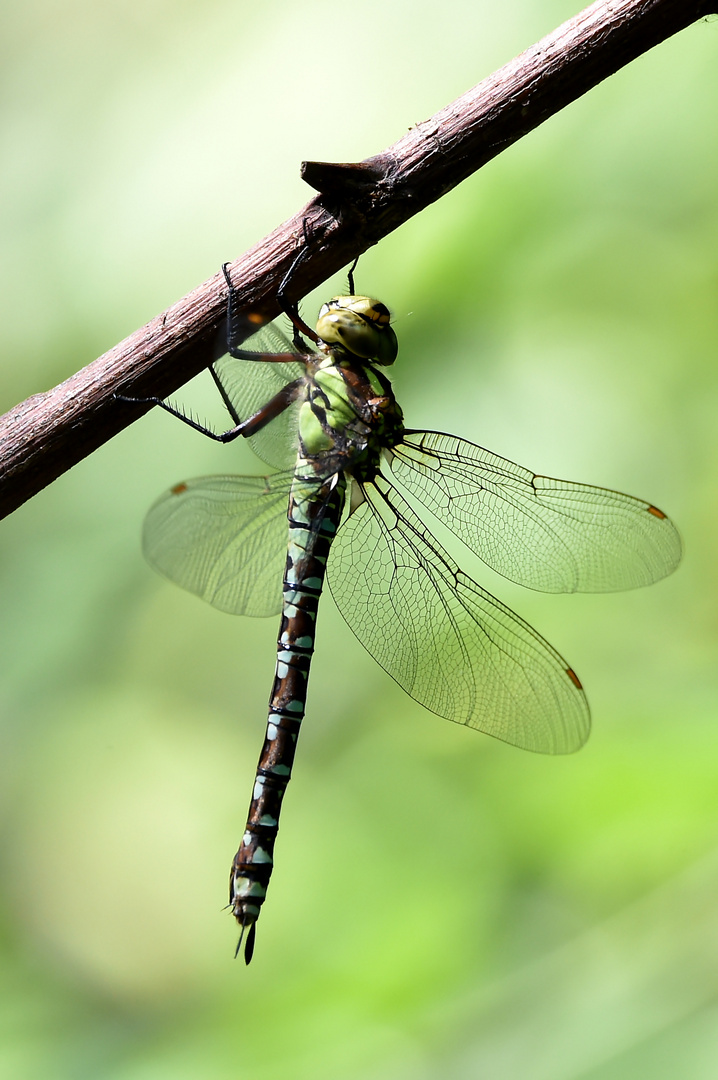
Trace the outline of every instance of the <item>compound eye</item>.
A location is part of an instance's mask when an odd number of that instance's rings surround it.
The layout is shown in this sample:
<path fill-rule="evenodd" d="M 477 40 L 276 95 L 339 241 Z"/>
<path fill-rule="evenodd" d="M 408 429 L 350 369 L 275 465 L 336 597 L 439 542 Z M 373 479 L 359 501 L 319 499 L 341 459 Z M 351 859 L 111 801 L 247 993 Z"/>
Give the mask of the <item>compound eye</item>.
<path fill-rule="evenodd" d="M 384 304 L 372 298 L 359 296 L 334 297 L 321 308 L 316 328 L 320 338 L 329 345 L 338 345 L 354 355 L 364 359 L 372 359 L 383 365 L 391 364 L 396 357 L 398 346 L 395 335 L 389 324 L 390 312 Z"/>

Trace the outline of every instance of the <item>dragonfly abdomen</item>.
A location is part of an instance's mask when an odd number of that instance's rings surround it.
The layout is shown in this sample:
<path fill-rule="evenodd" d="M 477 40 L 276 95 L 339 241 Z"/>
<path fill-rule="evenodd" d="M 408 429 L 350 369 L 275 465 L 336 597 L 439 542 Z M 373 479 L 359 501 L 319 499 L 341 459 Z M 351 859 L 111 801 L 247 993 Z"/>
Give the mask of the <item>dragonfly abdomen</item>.
<path fill-rule="evenodd" d="M 327 557 L 341 517 L 346 483 L 340 473 L 323 480 L 313 477 L 309 469 L 298 467 L 290 494 L 288 550 L 283 588 L 283 605 L 277 647 L 277 658 L 265 739 L 259 761 L 245 832 L 230 873 L 230 905 L 240 926 L 251 928 L 245 951 L 247 964 L 251 958 L 254 924 L 259 916 L 273 868 L 273 852 L 278 830 L 282 800 L 291 775 L 297 740 L 305 709 L 310 665 L 314 649 L 316 616 L 324 579 Z"/>

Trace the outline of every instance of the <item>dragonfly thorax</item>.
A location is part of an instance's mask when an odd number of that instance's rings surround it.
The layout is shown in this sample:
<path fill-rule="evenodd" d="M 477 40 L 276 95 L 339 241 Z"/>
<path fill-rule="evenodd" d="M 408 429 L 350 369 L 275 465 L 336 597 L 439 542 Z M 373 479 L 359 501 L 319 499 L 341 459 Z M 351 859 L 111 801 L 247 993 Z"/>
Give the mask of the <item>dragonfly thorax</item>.
<path fill-rule="evenodd" d="M 393 395 L 389 381 L 368 362 L 353 357 L 342 349 L 330 346 L 330 355 L 318 364 L 308 381 L 308 395 L 299 412 L 299 433 L 301 452 L 311 458 L 321 457 L 324 463 L 319 467 L 337 471 L 354 472 L 355 466 L 373 473 L 378 466 L 381 450 L 396 443 L 402 428 L 402 413 Z"/>
<path fill-rule="evenodd" d="M 390 312 L 382 302 L 366 296 L 343 296 L 333 298 L 321 307 L 315 330 L 323 342 L 333 348 L 338 347 L 355 356 L 384 366 L 392 364 L 396 358 L 398 347 L 396 336 L 390 325 Z"/>

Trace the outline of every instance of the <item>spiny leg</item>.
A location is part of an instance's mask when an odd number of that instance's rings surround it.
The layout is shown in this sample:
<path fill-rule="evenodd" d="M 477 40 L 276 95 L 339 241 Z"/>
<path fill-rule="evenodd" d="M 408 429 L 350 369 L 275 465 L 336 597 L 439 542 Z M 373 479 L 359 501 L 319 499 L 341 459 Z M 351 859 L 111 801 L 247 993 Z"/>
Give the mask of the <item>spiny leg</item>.
<path fill-rule="evenodd" d="M 306 217 L 303 222 L 304 244 L 296 254 L 278 286 L 276 297 L 281 309 L 290 319 L 294 327 L 293 343 L 298 352 L 305 354 L 307 347 L 302 334 L 315 344 L 320 344 L 320 339 L 316 331 L 309 327 L 299 313 L 298 303 L 289 300 L 287 292 L 298 268 L 310 251 L 312 238 Z M 237 341 L 237 337 L 242 341 L 257 329 L 250 316 L 244 316 L 239 313 L 236 298 L 237 291 L 232 282 L 227 268 L 229 264 L 224 263 L 222 269 L 228 289 L 227 318 L 227 347 L 229 354 L 236 358 L 262 361 L 288 359 L 288 356 L 255 353 L 241 348 Z M 354 274 L 359 259 L 358 255 L 354 260 L 348 272 L 349 294 L 355 295 Z M 242 327 L 238 329 L 240 322 Z"/>
<path fill-rule="evenodd" d="M 241 348 L 241 342 L 256 332 L 259 328 L 250 317 L 242 314 L 237 301 L 237 290 L 233 284 L 228 269 L 228 263 L 224 263 L 222 270 L 228 289 L 226 321 L 227 325 L 227 351 L 233 358 L 261 362 L 286 362 L 297 358 L 294 353 L 261 353 Z M 280 296 L 279 290 L 277 296 L 283 311 L 288 314 L 295 326 L 294 343 L 300 355 L 307 352 L 307 345 L 299 336 L 294 314 Z M 280 285 L 280 290 L 284 287 L 295 267 L 307 253 L 304 247 L 295 258 Z M 315 343 L 319 340 L 316 334 L 304 325 L 297 312 L 296 317 L 306 333 Z"/>
<path fill-rule="evenodd" d="M 291 355 L 275 355 L 255 353 L 241 348 L 237 338 L 240 342 L 257 330 L 250 317 L 242 315 L 238 310 L 237 291 L 231 280 L 228 268 L 229 263 L 224 263 L 222 269 L 228 289 L 227 314 L 227 350 L 230 355 L 238 359 L 259 360 L 291 360 Z M 310 328 L 300 316 L 297 303 L 290 302 L 287 296 L 287 290 L 300 264 L 306 257 L 310 248 L 310 237 L 307 222 L 303 220 L 304 244 L 295 256 L 279 284 L 276 295 L 281 309 L 290 319 L 294 327 L 293 343 L 298 352 L 303 354 L 307 352 L 307 346 L 301 335 L 303 334 L 313 342 L 319 344 L 320 339 L 314 330 Z"/>
<path fill-rule="evenodd" d="M 135 404 L 139 403 L 156 405 L 200 433 L 217 442 L 228 443 L 240 436 L 251 437 L 274 419 L 298 398 L 303 391 L 304 379 L 298 379 L 288 384 L 251 416 L 244 421 L 240 420 L 213 368 L 209 368 L 226 406 L 236 424 L 225 432 L 217 433 L 186 415 L 179 409 L 156 397 L 133 397 L 117 394 L 113 395 L 116 400 Z"/>
<path fill-rule="evenodd" d="M 303 334 L 316 344 L 320 344 L 320 339 L 315 331 L 308 326 L 299 313 L 298 303 L 289 301 L 287 294 L 288 287 L 300 264 L 306 257 L 310 249 L 311 237 L 307 221 L 305 217 L 302 224 L 304 239 L 304 245 L 299 251 L 293 260 L 279 285 L 277 292 L 277 299 L 282 309 L 290 319 L 294 327 L 293 340 L 294 345 L 301 351 L 306 351 L 306 346 L 301 336 Z"/>
<path fill-rule="evenodd" d="M 356 295 L 355 291 L 354 276 L 354 271 L 357 267 L 360 256 L 358 255 L 354 260 L 347 274 L 348 281 L 349 295 L 352 296 Z"/>

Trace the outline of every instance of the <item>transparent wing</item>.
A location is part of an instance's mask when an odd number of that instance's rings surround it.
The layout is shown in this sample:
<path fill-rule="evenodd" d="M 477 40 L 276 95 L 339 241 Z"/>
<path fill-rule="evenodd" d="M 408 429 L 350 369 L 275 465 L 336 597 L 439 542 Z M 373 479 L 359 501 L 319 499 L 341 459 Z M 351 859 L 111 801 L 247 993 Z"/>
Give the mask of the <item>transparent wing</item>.
<path fill-rule="evenodd" d="M 302 362 L 274 363 L 239 359 L 226 355 L 212 365 L 239 416 L 243 420 L 252 415 L 286 385 L 306 373 Z M 271 467 L 283 470 L 291 468 L 296 458 L 298 401 L 248 440 L 255 453 Z M 293 345 L 274 324 L 269 324 L 245 341 L 241 347 L 257 353 L 297 353 Z"/>
<path fill-rule="evenodd" d="M 331 550 L 328 565 L 328 583 L 341 614 L 369 653 L 413 698 L 440 716 L 477 729 L 522 748 L 545 753 L 575 752 L 586 740 L 590 727 L 589 709 L 579 682 L 562 657 L 524 621 L 466 576 L 428 532 L 399 493 L 378 476 L 375 486 L 365 487 L 366 500 L 343 522 Z"/>
<path fill-rule="evenodd" d="M 266 477 L 216 476 L 200 478 L 180 483 L 161 496 L 148 512 L 143 527 L 143 551 L 150 565 L 172 581 L 225 612 L 255 616 L 265 616 L 280 613 L 282 601 L 282 582 L 286 560 L 288 494 L 292 478 L 290 472 Z"/>
<path fill-rule="evenodd" d="M 467 441 L 443 433 L 410 431 L 392 452 L 391 469 L 395 478 L 491 568 L 521 585 L 547 592 L 602 592 L 634 588 L 655 582 L 673 571 L 681 558 L 681 542 L 677 530 L 662 512 L 647 502 L 607 489 L 540 476 Z"/>

